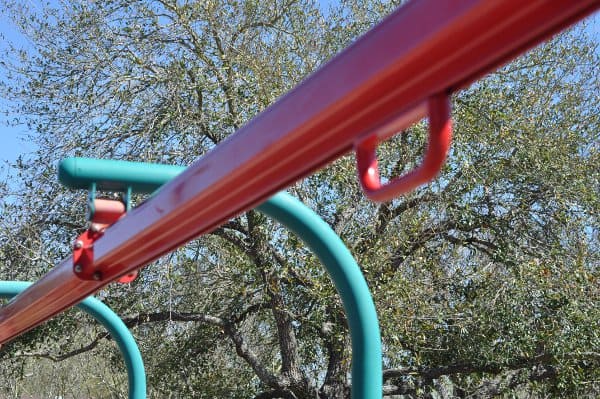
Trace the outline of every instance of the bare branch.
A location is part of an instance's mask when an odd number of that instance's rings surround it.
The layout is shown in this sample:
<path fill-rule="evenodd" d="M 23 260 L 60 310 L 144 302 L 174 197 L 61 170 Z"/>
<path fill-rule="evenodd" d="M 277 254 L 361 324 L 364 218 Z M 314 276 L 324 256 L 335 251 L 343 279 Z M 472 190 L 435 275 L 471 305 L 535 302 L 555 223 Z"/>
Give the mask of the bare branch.
<path fill-rule="evenodd" d="M 43 358 L 48 359 L 54 362 L 59 362 L 67 359 L 74 356 L 93 350 L 99 343 L 103 339 L 109 337 L 108 333 L 97 334 L 97 337 L 88 344 L 77 349 L 66 353 L 60 354 L 53 354 L 49 352 L 29 352 L 21 351 L 16 353 L 15 356 L 20 357 L 26 357 Z"/>
<path fill-rule="evenodd" d="M 150 313 L 140 314 L 136 316 L 122 319 L 125 325 L 129 328 L 143 324 L 165 321 L 188 322 L 199 322 L 213 325 L 223 327 L 226 323 L 223 319 L 213 316 L 195 313 L 167 312 L 160 312 L 156 313 Z"/>
<path fill-rule="evenodd" d="M 533 366 L 539 364 L 550 362 L 554 359 L 554 356 L 548 353 L 544 353 L 530 358 L 519 358 L 506 364 L 490 363 L 485 364 L 465 363 L 458 363 L 437 367 L 411 367 L 388 369 L 383 372 L 383 379 L 388 380 L 392 378 L 411 376 L 418 376 L 428 380 L 436 379 L 444 375 L 464 374 L 475 373 L 485 373 L 498 374 L 504 370 L 519 369 Z"/>
<path fill-rule="evenodd" d="M 271 387 L 280 388 L 285 385 L 282 381 L 268 370 L 262 363 L 256 354 L 247 344 L 243 336 L 236 327 L 234 323 L 230 322 L 218 317 L 208 315 L 192 313 L 168 312 L 151 313 L 143 314 L 134 317 L 123 319 L 124 323 L 129 327 L 147 323 L 163 321 L 202 322 L 220 327 L 223 331 L 233 342 L 236 349 L 236 353 L 248 363 L 262 382 Z"/>
<path fill-rule="evenodd" d="M 226 324 L 224 327 L 224 331 L 234 343 L 236 349 L 236 353 L 248 363 L 262 382 L 271 387 L 279 388 L 286 385 L 282 380 L 270 372 L 262 363 L 256 354 L 250 349 L 242 336 L 233 324 Z"/>
<path fill-rule="evenodd" d="M 297 397 L 292 391 L 285 389 L 275 389 L 277 390 L 266 391 L 259 394 L 254 397 L 254 399 L 277 399 L 281 398 L 286 399 L 297 399 Z"/>

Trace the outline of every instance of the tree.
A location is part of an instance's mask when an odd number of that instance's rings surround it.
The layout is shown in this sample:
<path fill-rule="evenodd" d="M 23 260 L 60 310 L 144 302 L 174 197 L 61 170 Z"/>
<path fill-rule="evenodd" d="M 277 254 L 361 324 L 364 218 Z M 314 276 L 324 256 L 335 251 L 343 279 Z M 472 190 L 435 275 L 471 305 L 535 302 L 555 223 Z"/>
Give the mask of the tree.
<path fill-rule="evenodd" d="M 410 397 L 577 396 L 598 394 L 599 367 L 598 252 L 598 43 L 576 28 L 518 60 L 454 97 L 455 141 L 447 166 L 438 180 L 408 196 L 379 206 L 364 200 L 356 184 L 352 157 L 344 157 L 322 171 L 294 185 L 289 190 L 328 221 L 356 255 L 375 298 L 384 340 L 384 395 Z M 35 46 L 7 67 L 12 80 L 2 86 L 4 95 L 17 103 L 39 149 L 13 168 L 12 199 L 3 201 L 0 277 L 35 279 L 70 252 L 69 243 L 84 226 L 85 197 L 59 187 L 54 176 L 56 162 L 65 156 L 77 155 L 186 164 L 212 148 L 387 13 L 393 5 L 382 2 L 344 2 L 327 9 L 311 1 L 280 0 L 273 4 L 255 1 L 183 2 L 165 0 L 85 2 L 69 0 L 56 7 L 29 8 L 16 2 L 5 4 L 14 19 Z M 349 395 L 349 339 L 343 311 L 334 289 L 316 258 L 294 236 L 253 210 L 147 267 L 130 287 L 111 286 L 99 295 L 135 330 L 147 364 L 152 397 L 172 397 L 341 398 Z M 109 374 L 122 367 L 103 332 L 70 315 L 53 321 L 2 349 L 3 367 L 28 366 L 31 355 L 69 359 L 82 345 L 96 350 Z M 383 169 L 388 176 L 413 168 L 422 150 L 426 128 L 421 123 L 382 147 Z"/>

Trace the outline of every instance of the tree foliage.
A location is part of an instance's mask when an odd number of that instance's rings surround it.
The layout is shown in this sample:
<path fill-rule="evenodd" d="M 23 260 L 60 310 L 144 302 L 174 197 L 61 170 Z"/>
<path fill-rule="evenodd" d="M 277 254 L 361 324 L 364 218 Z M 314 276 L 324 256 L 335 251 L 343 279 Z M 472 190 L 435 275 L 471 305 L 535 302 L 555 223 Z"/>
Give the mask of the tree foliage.
<path fill-rule="evenodd" d="M 600 391 L 599 276 L 599 115 L 598 41 L 576 28 L 533 51 L 454 97 L 455 140 L 449 160 L 440 178 L 412 194 L 382 205 L 365 202 L 356 183 L 352 157 L 344 157 L 289 190 L 321 215 L 345 241 L 361 265 L 374 297 L 382 329 L 384 349 L 384 395 L 427 398 L 550 397 L 596 396 Z M 100 2 L 66 0 L 57 5 L 3 4 L 32 45 L 29 50 L 9 49 L 4 67 L 10 79 L 0 86 L 4 97 L 13 101 L 39 150 L 13 164 L 11 183 L 3 187 L 0 239 L 0 278 L 34 280 L 70 253 L 69 243 L 85 226 L 85 194 L 66 191 L 56 182 L 55 165 L 59 159 L 74 155 L 186 164 L 203 155 L 389 12 L 394 5 L 378 1 L 348 1 L 326 6 L 308 0 L 242 1 L 109 0 Z M 349 338 L 341 303 L 321 265 L 299 240 L 259 213 L 252 210 L 147 267 L 131 286 L 109 286 L 99 294 L 134 330 L 147 365 L 151 397 L 347 398 L 351 388 Z M 79 365 L 79 370 L 121 388 L 94 391 L 97 397 L 123 397 L 122 361 L 102 330 L 70 312 L 12 342 L 0 351 L 5 379 L 24 375 L 40 357 L 70 363 L 78 351 L 97 358 L 98 367 Z M 381 147 L 382 169 L 387 176 L 404 172 L 419 162 L 427 127 L 420 123 Z M 93 383 L 77 380 L 85 391 Z"/>

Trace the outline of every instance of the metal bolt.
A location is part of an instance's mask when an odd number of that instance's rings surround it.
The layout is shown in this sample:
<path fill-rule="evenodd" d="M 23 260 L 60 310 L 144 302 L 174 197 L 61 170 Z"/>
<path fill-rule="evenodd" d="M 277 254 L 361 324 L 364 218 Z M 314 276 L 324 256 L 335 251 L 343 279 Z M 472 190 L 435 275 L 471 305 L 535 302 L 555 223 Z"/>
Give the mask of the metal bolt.
<path fill-rule="evenodd" d="M 93 273 L 93 279 L 97 281 L 100 281 L 102 277 L 101 272 L 97 272 L 99 271 Z"/>
<path fill-rule="evenodd" d="M 76 249 L 80 249 L 82 248 L 84 244 L 83 241 L 79 240 L 77 240 L 76 242 L 75 240 L 74 247 Z"/>
<path fill-rule="evenodd" d="M 75 274 L 76 273 L 81 273 L 82 269 L 82 266 L 78 264 L 77 263 L 74 267 Z"/>

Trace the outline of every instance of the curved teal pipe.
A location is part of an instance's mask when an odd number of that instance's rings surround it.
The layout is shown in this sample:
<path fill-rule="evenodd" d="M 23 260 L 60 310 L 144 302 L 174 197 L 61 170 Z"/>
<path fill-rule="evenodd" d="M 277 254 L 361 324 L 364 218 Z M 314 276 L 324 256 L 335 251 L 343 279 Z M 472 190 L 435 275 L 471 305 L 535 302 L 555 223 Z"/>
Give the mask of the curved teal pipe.
<path fill-rule="evenodd" d="M 137 345 L 132 335 L 129 330 L 123 322 L 110 308 L 100 301 L 92 297 L 89 297 L 76 306 L 91 315 L 107 329 L 117 344 L 124 358 L 128 376 L 129 392 L 129 399 L 146 399 L 146 376 L 143 361 Z M 33 283 L 28 282 L 5 281 L 0 281 L 0 297 L 7 298 L 14 297 Z"/>
<path fill-rule="evenodd" d="M 382 362 L 381 339 L 375 307 L 366 282 L 354 258 L 334 231 L 315 213 L 299 201 L 288 194 L 283 192 L 275 195 L 256 209 L 277 220 L 301 238 L 321 260 L 339 292 L 348 319 L 353 351 L 352 374 L 352 398 L 357 399 L 374 399 L 382 397 Z M 105 189 L 124 189 L 128 186 L 137 192 L 152 192 L 186 169 L 178 166 L 80 158 L 65 159 L 61 164 L 59 176 L 62 183 L 72 188 L 88 188 L 91 183 L 103 182 Z"/>
<path fill-rule="evenodd" d="M 275 219 L 299 236 L 303 241 L 321 260 L 339 292 L 348 320 L 352 346 L 352 399 L 374 399 L 382 397 L 382 360 L 381 339 L 375 306 L 363 275 L 354 258 L 336 233 L 314 212 L 289 194 L 280 192 L 256 208 L 258 210 Z"/>

